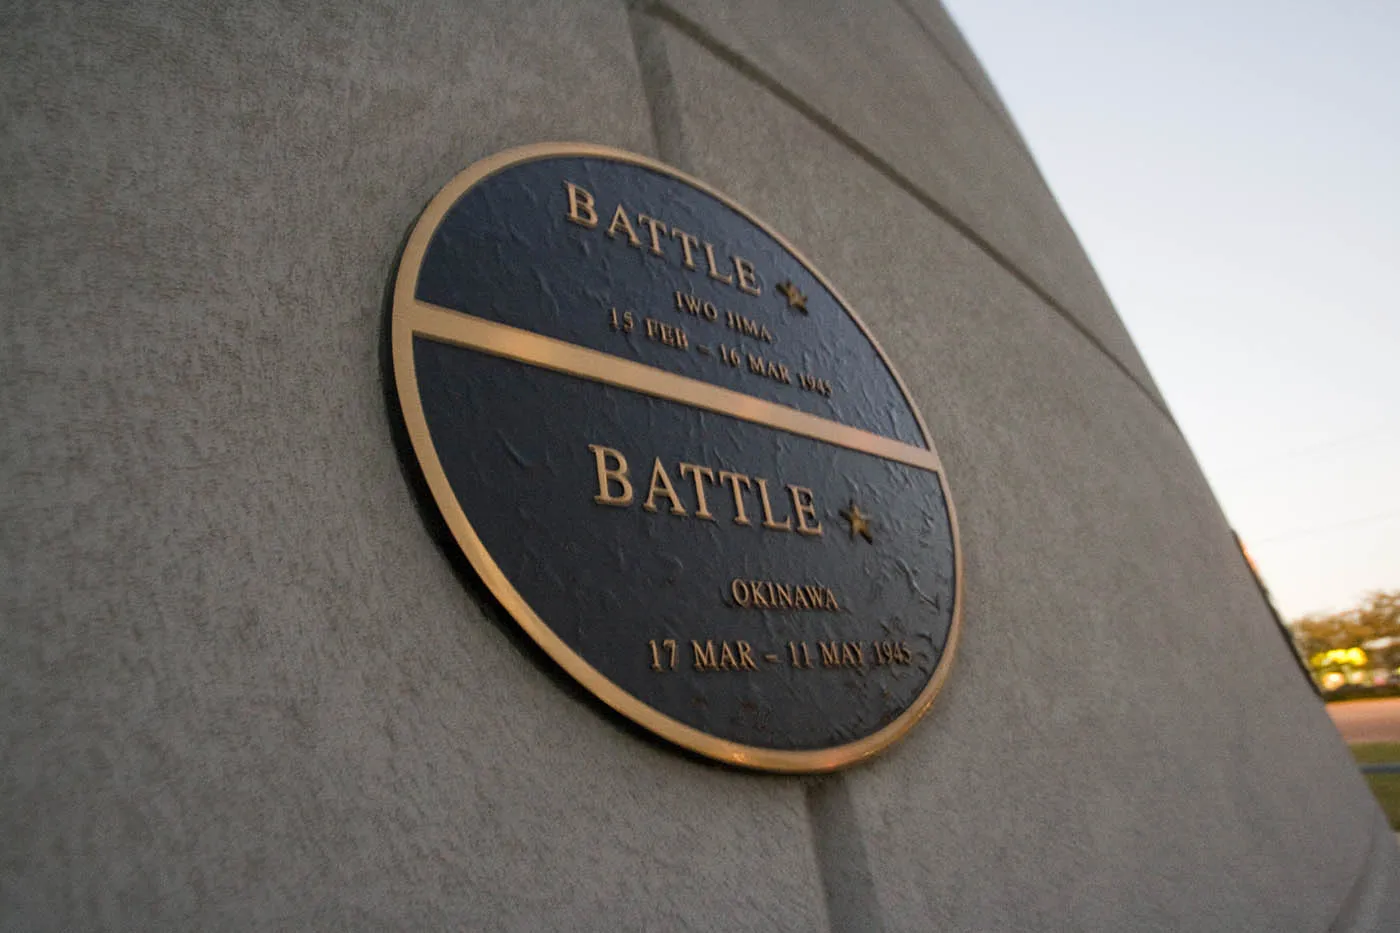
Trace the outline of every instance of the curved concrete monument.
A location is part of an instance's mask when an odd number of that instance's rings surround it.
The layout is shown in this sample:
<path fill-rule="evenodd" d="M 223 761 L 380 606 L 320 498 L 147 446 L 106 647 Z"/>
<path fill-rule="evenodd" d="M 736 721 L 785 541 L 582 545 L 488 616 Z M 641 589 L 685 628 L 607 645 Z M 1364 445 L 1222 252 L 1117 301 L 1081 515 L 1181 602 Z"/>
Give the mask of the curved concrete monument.
<path fill-rule="evenodd" d="M 935 1 L 589 3 L 465 4 L 48 4 L 0 13 L 4 442 L 0 926 L 6 929 L 930 930 L 1379 930 L 1400 926 L 1400 856 L 1387 825 L 1280 637 L 1188 446 L 993 88 Z M 814 398 L 788 402 L 780 365 L 767 411 L 793 435 L 890 452 L 924 472 L 929 506 L 882 509 L 824 492 L 834 453 L 764 483 L 754 445 L 751 540 L 867 556 L 910 521 L 907 547 L 881 585 L 918 590 L 943 620 L 918 637 L 811 656 L 822 685 L 879 685 L 876 662 L 914 670 L 902 696 L 810 693 L 817 715 L 750 702 L 765 654 L 678 640 L 681 665 L 712 679 L 627 707 L 649 674 L 621 668 L 597 679 L 591 596 L 531 629 L 530 572 L 556 601 L 588 571 L 575 547 L 532 537 L 510 567 L 490 542 L 473 552 L 447 497 L 425 496 L 422 448 L 407 439 L 390 346 L 398 253 L 428 201 L 471 165 L 513 147 L 563 141 L 662 162 L 701 194 L 658 194 L 672 226 L 704 196 L 749 211 L 733 238 L 776 231 L 793 249 L 754 256 L 703 230 L 648 269 L 678 291 L 693 250 L 714 246 L 704 287 L 726 290 L 749 338 L 845 301 L 885 352 L 882 365 L 850 327 L 844 347 L 907 391 L 907 429 L 884 407 L 836 427 L 840 375 L 795 373 Z M 596 441 L 577 514 L 671 534 L 739 534 L 707 518 L 702 472 L 726 469 L 723 448 L 647 483 L 651 450 Z M 779 610 L 792 560 L 756 550 L 775 567 L 725 575 L 730 616 L 774 637 L 800 624 L 833 638 L 863 580 L 807 589 L 790 619 Z M 523 188 L 576 257 L 629 249 L 649 263 L 640 204 L 610 225 L 602 191 Z M 647 390 L 708 405 L 697 426 L 756 411 L 676 370 Z M 563 380 L 600 358 L 529 338 Z M 669 677 L 666 638 L 637 632 L 636 655 Z M 635 597 L 667 614 L 667 581 L 641 579 Z M 919 581 L 921 546 L 943 560 L 936 594 Z M 483 495 L 471 517 L 533 506 Z M 441 417 L 470 410 L 447 381 Z M 949 607 L 956 543 L 961 639 Z M 701 554 L 676 573 L 721 570 Z M 743 731 L 714 721 L 731 700 Z"/>

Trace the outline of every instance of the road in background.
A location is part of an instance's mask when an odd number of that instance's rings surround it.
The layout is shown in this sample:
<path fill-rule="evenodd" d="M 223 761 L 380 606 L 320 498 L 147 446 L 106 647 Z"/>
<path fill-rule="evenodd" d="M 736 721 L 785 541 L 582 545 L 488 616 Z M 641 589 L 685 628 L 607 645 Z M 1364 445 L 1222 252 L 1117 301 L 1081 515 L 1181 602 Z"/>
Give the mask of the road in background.
<path fill-rule="evenodd" d="M 1339 731 L 1348 744 L 1378 742 L 1400 742 L 1400 698 L 1386 698 L 1384 699 L 1360 700 L 1328 704 L 1327 709 Z"/>

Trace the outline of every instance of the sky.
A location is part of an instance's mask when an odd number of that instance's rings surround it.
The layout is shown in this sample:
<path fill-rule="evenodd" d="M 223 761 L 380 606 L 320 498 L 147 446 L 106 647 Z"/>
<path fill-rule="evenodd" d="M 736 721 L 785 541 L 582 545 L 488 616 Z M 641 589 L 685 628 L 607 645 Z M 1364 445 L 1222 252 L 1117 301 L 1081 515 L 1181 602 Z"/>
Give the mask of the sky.
<path fill-rule="evenodd" d="M 1175 2 L 1169 4 L 1105 0 L 944 0 L 996 86 L 1154 376 L 1232 525 L 1246 544 L 1283 618 L 1348 608 L 1373 589 L 1400 589 L 1400 14 L 1400 0 Z"/>

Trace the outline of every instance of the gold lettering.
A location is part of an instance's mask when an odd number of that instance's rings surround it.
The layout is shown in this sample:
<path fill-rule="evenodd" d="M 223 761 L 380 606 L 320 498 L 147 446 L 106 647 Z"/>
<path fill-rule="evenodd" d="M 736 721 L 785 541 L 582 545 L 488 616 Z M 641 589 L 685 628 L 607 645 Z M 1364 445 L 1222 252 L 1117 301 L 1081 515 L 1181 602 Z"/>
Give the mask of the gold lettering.
<path fill-rule="evenodd" d="M 718 665 L 713 641 L 707 640 L 703 648 L 699 642 L 692 640 L 692 647 L 695 669 L 701 671 L 718 669 Z"/>
<path fill-rule="evenodd" d="M 768 580 L 733 578 L 730 583 L 730 592 L 734 605 L 739 608 L 770 609 L 789 609 L 840 612 L 841 607 L 833 590 L 821 584 L 791 584 Z"/>
<path fill-rule="evenodd" d="M 667 229 L 665 224 L 656 219 L 644 214 L 638 214 L 638 222 L 648 227 L 650 234 L 650 252 L 658 256 L 663 255 L 659 240 L 659 233 L 665 233 Z"/>
<path fill-rule="evenodd" d="M 751 354 L 746 354 L 749 370 L 753 373 L 765 376 L 779 382 L 791 383 L 790 373 L 786 365 Z"/>
<path fill-rule="evenodd" d="M 757 666 L 753 659 L 751 652 L 751 646 L 747 641 L 739 640 L 736 644 L 738 652 L 739 669 L 756 670 Z"/>
<path fill-rule="evenodd" d="M 767 480 L 763 478 L 755 478 L 759 493 L 760 502 L 763 514 L 763 520 L 762 524 L 765 529 L 781 531 L 789 531 L 793 528 L 791 518 L 786 518 L 782 524 L 774 521 L 773 515 L 768 493 Z"/>
<path fill-rule="evenodd" d="M 658 457 L 654 461 L 648 497 L 643 506 L 645 510 L 656 513 L 657 509 L 655 502 L 658 493 L 670 501 L 670 514 L 684 517 L 687 513 L 681 504 L 670 479 Z"/>
<path fill-rule="evenodd" d="M 845 666 L 854 667 L 858 668 L 863 666 L 863 650 L 859 643 L 848 642 L 844 644 L 842 652 L 842 661 Z"/>
<path fill-rule="evenodd" d="M 746 475 L 725 470 L 721 470 L 718 475 L 720 483 L 729 482 L 732 491 L 735 509 L 734 524 L 746 526 L 751 523 L 747 516 L 743 498 L 739 488 L 741 484 L 746 488 L 751 488 L 751 479 Z"/>
<path fill-rule="evenodd" d="M 694 247 L 698 246 L 700 242 L 698 238 L 677 228 L 671 227 L 671 234 L 672 238 L 679 238 L 682 242 L 684 257 L 684 263 L 687 268 L 692 269 L 696 268 L 692 251 Z"/>
<path fill-rule="evenodd" d="M 708 273 L 710 278 L 720 281 L 726 284 L 733 284 L 733 275 L 720 275 L 717 270 L 713 244 L 705 241 L 704 248 L 708 265 Z"/>
<path fill-rule="evenodd" d="M 590 229 L 596 227 L 598 220 L 594 207 L 595 202 L 591 193 L 571 182 L 564 182 L 568 195 L 569 206 L 566 216 L 570 221 Z"/>
<path fill-rule="evenodd" d="M 696 518 L 714 521 L 714 515 L 708 510 L 707 500 L 702 482 L 702 478 L 714 484 L 714 472 L 709 468 L 686 462 L 681 462 L 678 469 L 682 477 L 690 475 L 692 479 L 697 501 L 697 507 L 694 514 Z"/>
<path fill-rule="evenodd" d="M 623 229 L 631 245 L 635 247 L 641 247 L 641 241 L 637 236 L 625 211 L 623 205 L 619 204 L 609 227 L 606 232 L 610 238 L 615 238 L 619 227 Z"/>
<path fill-rule="evenodd" d="M 730 582 L 730 593 L 735 607 L 744 608 L 782 610 L 787 609 L 840 612 L 841 608 L 834 591 L 820 583 L 812 584 L 783 583 L 771 580 L 745 579 L 733 578 Z"/>
<path fill-rule="evenodd" d="M 762 594 L 762 586 L 764 581 L 754 580 L 749 584 L 753 605 L 757 608 L 771 608 L 770 604 L 765 600 Z"/>
<path fill-rule="evenodd" d="M 628 477 L 628 466 L 625 458 L 618 450 L 590 443 L 589 449 L 594 452 L 598 484 L 598 491 L 593 500 L 598 504 L 625 507 L 633 502 L 633 488 Z M 611 486 L 615 481 L 621 488 L 619 495 L 612 495 Z M 617 464 L 615 468 L 609 469 L 606 462 L 609 457 L 613 458 Z"/>
<path fill-rule="evenodd" d="M 720 657 L 719 666 L 721 670 L 730 670 L 738 667 L 738 662 L 727 640 L 720 643 Z"/>
<path fill-rule="evenodd" d="M 738 279 L 737 286 L 740 290 L 757 297 L 761 294 L 761 290 L 756 281 L 755 270 L 752 264 L 739 256 L 732 256 Z"/>
<path fill-rule="evenodd" d="M 816 510 L 812 490 L 808 488 L 794 485 L 788 485 L 794 511 L 797 517 L 797 533 L 813 536 L 820 536 L 824 533 L 822 525 L 819 520 L 813 525 L 808 524 L 808 518 L 816 519 Z"/>
<path fill-rule="evenodd" d="M 839 643 L 833 642 L 829 644 L 825 642 L 819 642 L 822 658 L 823 667 L 837 667 L 841 666 L 841 659 Z"/>
<path fill-rule="evenodd" d="M 707 320 L 713 321 L 717 319 L 718 311 L 710 301 L 702 301 L 695 296 L 676 291 L 677 307 L 679 311 L 689 313 L 698 317 L 703 315 Z"/>
<path fill-rule="evenodd" d="M 737 578 L 731 580 L 731 595 L 738 606 L 743 607 L 748 607 L 751 600 L 750 590 L 747 582 Z"/>

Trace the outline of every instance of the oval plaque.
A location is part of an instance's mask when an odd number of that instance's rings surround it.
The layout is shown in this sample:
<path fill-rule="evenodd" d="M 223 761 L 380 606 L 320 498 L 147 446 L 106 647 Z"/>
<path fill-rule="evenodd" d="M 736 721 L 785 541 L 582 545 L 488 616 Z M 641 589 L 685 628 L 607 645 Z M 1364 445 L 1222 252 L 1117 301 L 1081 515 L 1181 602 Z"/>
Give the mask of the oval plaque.
<path fill-rule="evenodd" d="M 414 455 L 456 543 L 498 601 L 556 662 L 615 710 L 676 744 L 727 763 L 779 771 L 829 771 L 872 755 L 905 733 L 929 705 L 947 673 L 961 624 L 960 561 L 952 503 L 928 431 L 888 359 L 829 283 L 782 238 L 734 202 L 693 178 L 643 156 L 587 145 L 536 145 L 500 153 L 459 174 L 427 207 L 407 242 L 396 277 L 390 338 L 397 397 Z"/>

